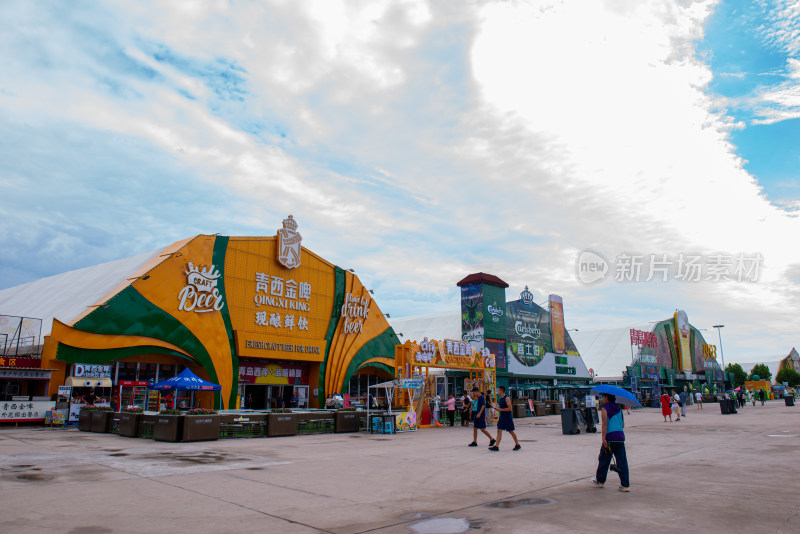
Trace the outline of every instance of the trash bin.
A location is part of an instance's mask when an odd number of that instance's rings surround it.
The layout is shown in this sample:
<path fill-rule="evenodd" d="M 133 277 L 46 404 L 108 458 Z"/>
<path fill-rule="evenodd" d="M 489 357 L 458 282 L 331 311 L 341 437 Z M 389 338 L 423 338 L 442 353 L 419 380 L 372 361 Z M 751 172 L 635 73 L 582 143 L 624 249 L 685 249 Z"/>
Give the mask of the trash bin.
<path fill-rule="evenodd" d="M 579 434 L 578 422 L 575 409 L 561 409 L 562 434 Z"/>
<path fill-rule="evenodd" d="M 732 399 L 728 399 L 729 407 L 729 413 L 734 414 L 738 413 L 737 408 L 737 401 Z"/>
<path fill-rule="evenodd" d="M 793 396 L 787 396 L 785 397 L 784 398 L 786 407 L 787 406 L 794 406 L 795 404 L 795 400 Z"/>
<path fill-rule="evenodd" d="M 730 412 L 730 406 L 728 403 L 728 399 L 721 399 L 719 402 L 720 407 L 721 411 L 721 414 L 729 414 Z"/>
<path fill-rule="evenodd" d="M 590 408 L 585 408 L 586 428 L 586 433 L 596 433 L 597 431 L 596 425 L 599 423 L 599 419 L 597 409 L 598 408 L 592 407 Z"/>

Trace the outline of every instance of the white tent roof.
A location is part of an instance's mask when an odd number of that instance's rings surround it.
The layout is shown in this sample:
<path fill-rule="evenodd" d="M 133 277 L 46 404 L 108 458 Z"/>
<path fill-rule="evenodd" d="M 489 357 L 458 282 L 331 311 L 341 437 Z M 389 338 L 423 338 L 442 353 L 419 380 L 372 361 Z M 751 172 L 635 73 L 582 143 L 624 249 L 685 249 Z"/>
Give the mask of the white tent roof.
<path fill-rule="evenodd" d="M 53 317 L 67 324 L 80 316 L 90 306 L 96 303 L 116 287 L 124 282 L 149 261 L 159 253 L 160 249 L 127 258 L 67 272 L 9 288 L 0 291 L 0 314 L 36 318 L 42 319 L 42 337 L 51 333 Z"/>
<path fill-rule="evenodd" d="M 425 337 L 438 340 L 447 339 L 461 339 L 461 316 L 459 311 L 395 318 L 388 320 L 394 331 L 398 336 L 402 333 L 401 341 L 422 341 Z"/>
<path fill-rule="evenodd" d="M 570 335 L 587 367 L 593 370 L 596 378 L 621 378 L 623 372 L 632 362 L 632 356 L 630 338 L 630 328 L 645 331 L 651 331 L 653 323 L 646 323 L 637 325 L 597 330 L 583 330 L 571 331 Z"/>

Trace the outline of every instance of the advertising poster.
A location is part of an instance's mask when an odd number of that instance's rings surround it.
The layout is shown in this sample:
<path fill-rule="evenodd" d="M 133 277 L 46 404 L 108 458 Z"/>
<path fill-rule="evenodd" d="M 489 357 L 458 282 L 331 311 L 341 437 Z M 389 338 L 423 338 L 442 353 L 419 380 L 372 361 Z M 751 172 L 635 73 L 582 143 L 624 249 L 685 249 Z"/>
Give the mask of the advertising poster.
<path fill-rule="evenodd" d="M 691 333 L 687 315 L 684 310 L 675 311 L 675 327 L 676 331 L 678 364 L 679 365 L 678 372 L 687 373 L 691 373 L 693 369 L 692 364 L 691 337 Z"/>
<path fill-rule="evenodd" d="M 566 334 L 564 319 L 563 302 L 560 296 L 551 294 L 549 297 L 550 311 L 550 324 L 553 346 L 553 353 L 562 354 L 566 352 L 565 334 Z"/>
<path fill-rule="evenodd" d="M 485 339 L 485 345 L 491 354 L 494 354 L 496 359 L 495 364 L 495 368 L 498 370 L 504 370 L 507 368 L 506 351 L 506 342 L 501 340 L 491 339 Z"/>
<path fill-rule="evenodd" d="M 530 299 L 520 299 L 506 304 L 506 362 L 508 371 L 523 375 L 560 376 L 567 378 L 589 378 L 589 371 L 568 334 L 562 327 L 564 351 L 557 355 L 553 350 L 553 342 L 551 334 L 550 313 Z"/>
<path fill-rule="evenodd" d="M 483 285 L 483 293 L 482 298 L 484 310 L 483 311 L 483 317 L 484 337 L 503 340 L 506 339 L 506 326 L 505 315 L 506 311 L 505 290 L 504 288 L 488 285 Z"/>
<path fill-rule="evenodd" d="M 551 345 L 549 331 L 549 314 L 542 308 L 533 303 L 527 304 L 521 300 L 506 303 L 506 320 L 507 338 L 506 348 L 509 365 L 512 358 L 524 366 L 531 367 L 539 363 L 546 352 L 550 351 Z"/>
<path fill-rule="evenodd" d="M 468 342 L 477 348 L 483 348 L 484 334 L 484 316 L 483 297 L 480 284 L 461 287 L 461 314 L 462 340 Z"/>

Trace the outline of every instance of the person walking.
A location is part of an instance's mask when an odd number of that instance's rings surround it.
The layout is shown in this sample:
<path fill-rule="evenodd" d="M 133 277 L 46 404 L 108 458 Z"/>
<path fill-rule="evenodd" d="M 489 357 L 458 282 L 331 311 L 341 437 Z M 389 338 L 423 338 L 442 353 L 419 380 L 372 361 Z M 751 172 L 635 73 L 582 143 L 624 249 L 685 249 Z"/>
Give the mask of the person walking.
<path fill-rule="evenodd" d="M 680 402 L 681 416 L 684 417 L 686 416 L 686 409 L 687 395 L 685 390 L 681 392 L 679 396 Z"/>
<path fill-rule="evenodd" d="M 471 417 L 471 409 L 472 403 L 470 398 L 467 392 L 465 392 L 462 398 L 461 421 L 461 426 L 469 426 L 469 422 Z"/>
<path fill-rule="evenodd" d="M 680 398 L 678 394 L 673 389 L 671 392 L 671 408 L 673 412 L 676 416 L 676 422 L 680 420 Z"/>
<path fill-rule="evenodd" d="M 450 427 L 453 427 L 454 425 L 455 414 L 456 408 L 455 409 L 456 400 L 453 394 L 449 394 L 448 399 L 443 403 L 446 407 L 449 424 Z"/>
<path fill-rule="evenodd" d="M 602 443 L 601 450 L 598 460 L 598 466 L 593 483 L 597 488 L 603 488 L 605 483 L 612 458 L 616 459 L 616 470 L 620 479 L 619 491 L 628 492 L 630 487 L 629 474 L 625 447 L 624 420 L 620 407 L 616 402 L 616 396 L 604 392 L 603 397 L 604 403 L 601 409 L 601 423 Z"/>
<path fill-rule="evenodd" d="M 668 416 L 671 423 L 672 421 L 672 410 L 670 406 L 670 398 L 666 391 L 662 393 L 660 398 L 662 413 L 664 417 L 664 422 L 667 422 L 667 418 Z"/>
<path fill-rule="evenodd" d="M 756 403 L 756 395 L 754 391 L 748 391 L 748 393 L 751 399 L 753 407 L 755 407 Z"/>
<path fill-rule="evenodd" d="M 499 445 L 501 441 L 503 431 L 508 432 L 514 440 L 515 444 L 513 451 L 518 451 L 522 448 L 515 432 L 515 427 L 513 421 L 512 406 L 510 398 L 505 395 L 505 386 L 498 386 L 498 393 L 499 397 L 497 409 L 500 414 L 497 426 L 497 430 L 495 444 L 488 449 L 495 452 L 499 451 Z"/>
<path fill-rule="evenodd" d="M 698 410 L 702 410 L 702 395 L 698 390 L 695 394 L 695 399 L 697 407 Z"/>
<path fill-rule="evenodd" d="M 765 403 L 766 394 L 764 389 L 760 389 L 759 392 L 761 404 L 763 407 Z"/>
<path fill-rule="evenodd" d="M 479 430 L 490 439 L 490 447 L 495 446 L 495 440 L 486 429 L 486 411 L 485 398 L 475 386 L 472 390 L 472 395 L 475 402 L 476 409 L 473 421 L 473 441 L 468 446 L 473 447 L 477 447 L 477 435 Z"/>
<path fill-rule="evenodd" d="M 493 399 L 491 394 L 491 390 L 487 390 L 485 394 L 486 406 L 486 416 L 487 426 L 493 426 L 493 421 L 495 413 L 495 403 Z"/>

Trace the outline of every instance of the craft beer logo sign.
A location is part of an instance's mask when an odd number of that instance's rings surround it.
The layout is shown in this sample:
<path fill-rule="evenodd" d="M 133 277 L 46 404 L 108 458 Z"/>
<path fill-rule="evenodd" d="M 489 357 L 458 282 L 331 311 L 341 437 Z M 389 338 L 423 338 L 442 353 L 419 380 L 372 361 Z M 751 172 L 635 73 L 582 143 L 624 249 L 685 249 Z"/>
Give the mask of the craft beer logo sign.
<path fill-rule="evenodd" d="M 302 237 L 297 231 L 298 225 L 291 214 L 283 222 L 283 228 L 278 230 L 278 262 L 289 270 L 300 266 L 301 260 L 301 247 Z"/>
<path fill-rule="evenodd" d="M 370 298 L 366 296 L 360 297 L 353 296 L 350 292 L 345 295 L 344 303 L 341 308 L 341 318 L 344 318 L 343 331 L 346 334 L 359 334 L 363 333 L 364 322 L 368 316 L 371 302 Z"/>
<path fill-rule="evenodd" d="M 178 309 L 182 311 L 202 313 L 221 310 L 224 305 L 223 298 L 217 287 L 218 280 L 220 274 L 213 264 L 207 267 L 203 266 L 194 266 L 193 262 L 188 262 L 186 271 L 187 279 L 187 284 L 180 292 L 178 296 L 179 304 Z"/>

